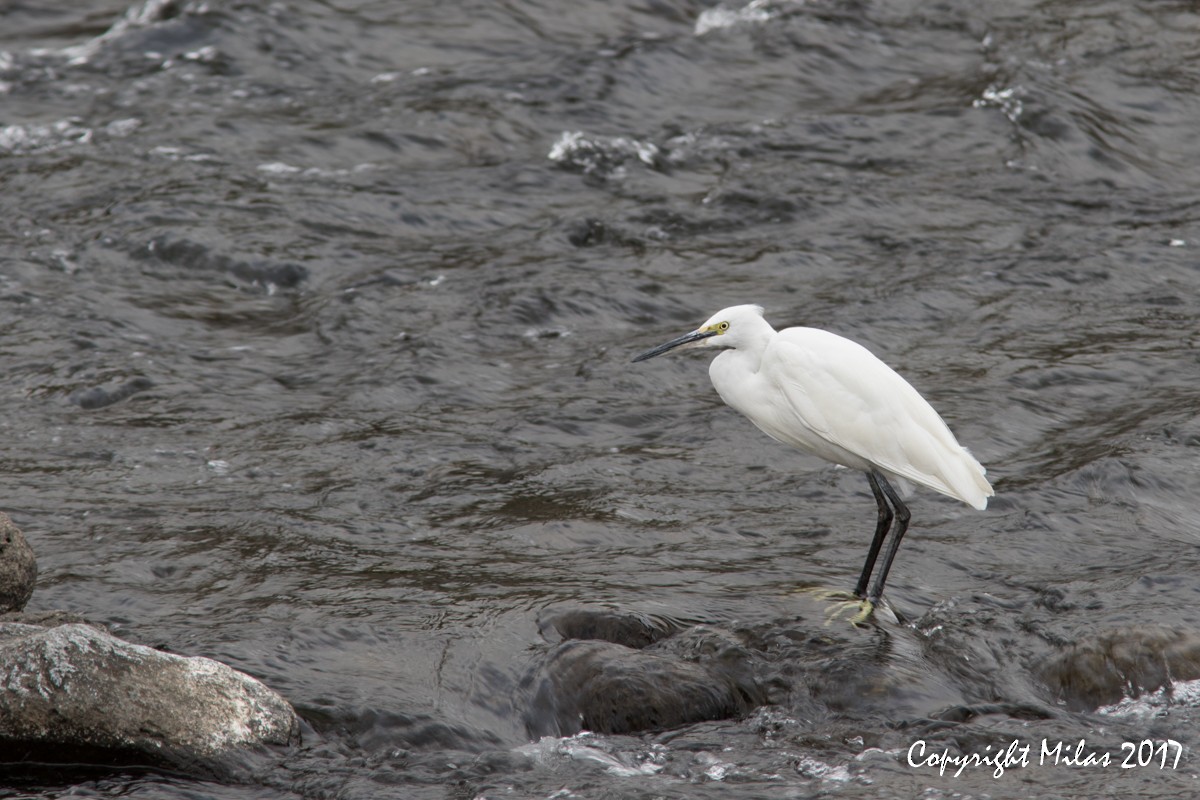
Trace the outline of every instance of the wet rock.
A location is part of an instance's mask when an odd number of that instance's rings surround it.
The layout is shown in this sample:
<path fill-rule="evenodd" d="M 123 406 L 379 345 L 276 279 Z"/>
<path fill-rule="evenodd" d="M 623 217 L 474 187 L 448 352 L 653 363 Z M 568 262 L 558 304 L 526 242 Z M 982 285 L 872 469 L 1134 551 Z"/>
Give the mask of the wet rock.
<path fill-rule="evenodd" d="M 291 705 L 260 682 L 206 657 L 185 658 L 127 642 L 89 625 L 67 624 L 49 628 L 9 622 L 0 624 L 0 671 L 4 688 L 0 696 L 0 760 L 101 761 L 114 764 L 154 764 L 194 771 L 213 771 L 223 758 L 235 758 L 239 751 L 259 745 L 296 743 L 301 725 Z"/>
<path fill-rule="evenodd" d="M 184 239 L 176 239 L 166 236 L 160 236 L 150 240 L 147 245 L 135 248 L 131 253 L 135 258 L 170 265 L 191 271 L 221 273 L 232 276 L 240 280 L 263 287 L 294 288 L 308 278 L 308 270 L 302 266 L 291 262 L 253 261 L 241 261 L 222 254 L 214 253 L 204 244 Z"/>
<path fill-rule="evenodd" d="M 1200 679 L 1200 633 L 1159 626 L 1147 626 L 1104 631 L 1077 643 L 1044 661 L 1038 669 L 1039 679 L 1072 710 L 1088 710 L 1115 703 L 1128 696 L 1134 697 L 1169 686 L 1172 681 Z"/>
<path fill-rule="evenodd" d="M 613 231 L 599 219 L 589 218 L 571 223 L 567 229 L 567 239 L 574 247 L 589 247 L 602 244 L 614 238 Z"/>
<path fill-rule="evenodd" d="M 0 612 L 8 612 L 21 611 L 32 594 L 37 574 L 37 566 L 33 551 L 20 530 L 15 526 L 7 515 L 0 513 Z"/>
<path fill-rule="evenodd" d="M 568 639 L 601 640 L 639 649 L 652 644 L 682 629 L 684 625 L 669 619 L 608 609 L 569 608 L 552 611 L 538 620 L 540 634 L 549 641 L 555 642 Z"/>
<path fill-rule="evenodd" d="M 619 228 L 596 218 L 587 218 L 571 222 L 566 225 L 566 236 L 569 243 L 578 248 L 585 248 L 606 245 L 613 245 L 633 248 L 637 250 L 643 249 L 644 243 L 635 236 L 625 232 Z"/>
<path fill-rule="evenodd" d="M 139 392 L 152 388 L 154 384 L 150 379 L 140 376 L 113 387 L 94 387 L 77 391 L 71 394 L 68 399 L 72 403 L 86 410 L 93 410 L 109 406 L 121 401 Z"/>
<path fill-rule="evenodd" d="M 978 652 L 957 641 L 944 655 L 929 646 L 951 640 L 944 632 L 931 638 L 900 622 L 882 605 L 871 622 L 859 627 L 830 614 L 831 605 L 818 595 L 795 595 L 788 616 L 729 628 L 602 608 L 574 607 L 549 611 L 538 621 L 543 635 L 553 646 L 522 684 L 527 700 L 526 729 L 531 736 L 568 736 L 579 732 L 622 733 L 680 727 L 698 722 L 745 717 L 763 704 L 783 707 L 792 718 L 838 722 L 848 732 L 883 719 L 896 721 L 937 719 L 940 726 L 951 724 L 937 716 L 945 709 L 948 719 L 1003 712 L 1022 719 L 1039 716 L 1043 710 L 1020 702 L 1007 706 L 997 700 L 988 711 L 978 698 L 990 698 L 1004 685 L 995 669 L 960 677 L 944 665 L 989 663 L 987 650 Z"/>
<path fill-rule="evenodd" d="M 764 693 L 752 677 L 747 653 L 723 634 L 703 628 L 694 628 L 641 650 L 607 641 L 567 640 L 555 647 L 530 682 L 531 702 L 526 725 L 531 736 L 569 736 L 584 730 L 603 733 L 623 733 L 670 728 L 701 721 L 742 717 L 764 702 Z"/>

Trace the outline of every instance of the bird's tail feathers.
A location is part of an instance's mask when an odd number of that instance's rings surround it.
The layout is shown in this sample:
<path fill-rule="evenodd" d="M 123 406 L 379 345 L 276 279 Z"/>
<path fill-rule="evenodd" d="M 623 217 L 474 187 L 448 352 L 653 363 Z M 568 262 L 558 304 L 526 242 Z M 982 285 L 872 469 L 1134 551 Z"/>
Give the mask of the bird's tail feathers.
<path fill-rule="evenodd" d="M 956 457 L 940 459 L 938 465 L 928 464 L 929 472 L 918 470 L 909 463 L 902 468 L 883 464 L 878 465 L 904 498 L 911 493 L 912 485 L 917 484 L 962 501 L 978 510 L 985 510 L 988 498 L 994 496 L 994 491 L 985 476 L 986 469 L 964 448 L 960 447 Z"/>
<path fill-rule="evenodd" d="M 986 469 L 971 454 L 966 448 L 961 448 L 962 453 L 965 457 L 958 460 L 957 468 L 950 473 L 953 478 L 952 487 L 954 491 L 950 493 L 978 510 L 986 509 L 989 497 L 994 496 L 994 490 L 986 478 Z"/>

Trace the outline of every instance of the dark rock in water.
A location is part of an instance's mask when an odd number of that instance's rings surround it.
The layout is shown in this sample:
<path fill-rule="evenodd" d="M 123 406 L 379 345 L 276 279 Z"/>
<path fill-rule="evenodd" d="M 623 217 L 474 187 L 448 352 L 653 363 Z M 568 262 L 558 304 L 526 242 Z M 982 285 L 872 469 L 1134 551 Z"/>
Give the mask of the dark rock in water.
<path fill-rule="evenodd" d="M 840 726 L 851 738 L 866 725 L 884 719 L 896 725 L 931 724 L 936 730 L 983 715 L 1002 714 L 1021 720 L 1049 718 L 1055 712 L 1032 697 L 1024 680 L 1007 679 L 1001 667 L 1011 654 L 1002 646 L 994 647 L 989 628 L 980 637 L 956 636 L 953 616 L 922 629 L 900 623 L 884 602 L 869 622 L 857 627 L 818 593 L 796 593 L 787 616 L 729 628 L 607 608 L 574 607 L 548 610 L 538 624 L 550 647 L 521 683 L 527 733 L 534 737 L 573 735 L 583 730 L 601 733 L 627 733 L 687 726 L 698 722 L 745 717 L 764 704 L 784 708 L 790 717 Z"/>
<path fill-rule="evenodd" d="M 299 740 L 300 722 L 290 704 L 259 681 L 210 659 L 181 657 L 124 641 L 87 624 L 68 624 L 50 628 L 12 622 L 0 624 L 0 674 L 4 674 L 4 692 L 0 693 L 0 761 L 31 760 L 66 762 L 102 760 L 114 764 L 151 764 L 202 772 L 219 771 L 222 759 L 233 759 L 244 749 L 267 744 L 287 745 Z"/>
<path fill-rule="evenodd" d="M 669 728 L 696 722 L 744 716 L 765 701 L 764 693 L 753 679 L 745 651 L 716 632 L 694 627 L 680 635 L 678 648 L 666 647 L 671 637 L 643 650 L 603 641 L 568 640 L 556 646 L 531 680 L 532 700 L 526 724 L 531 736 L 568 736 L 584 730 L 603 733 L 622 733 Z M 690 657 L 684 659 L 676 650 L 685 650 Z"/>
<path fill-rule="evenodd" d="M 112 388 L 100 387 L 94 387 L 72 393 L 68 398 L 70 402 L 86 410 L 93 410 L 109 406 L 121 401 L 139 392 L 152 388 L 154 384 L 150 379 L 139 376 Z"/>
<path fill-rule="evenodd" d="M 667 619 L 606 609 L 570 608 L 550 612 L 538 620 L 540 634 L 549 641 L 555 642 L 566 639 L 599 640 L 641 649 L 682 629 L 685 625 Z"/>
<path fill-rule="evenodd" d="M 577 248 L 584 248 L 605 245 L 614 245 L 633 248 L 639 250 L 644 248 L 644 242 L 599 219 L 588 218 L 568 223 L 566 233 L 568 242 Z"/>
<path fill-rule="evenodd" d="M 140 259 L 168 264 L 191 270 L 224 273 L 243 281 L 265 287 L 294 288 L 308 278 L 308 270 L 300 265 L 288 262 L 252 261 L 240 261 L 221 254 L 213 253 L 206 245 L 188 240 L 178 240 L 165 236 L 153 238 L 146 246 L 134 249 L 131 254 Z"/>
<path fill-rule="evenodd" d="M 286 288 L 292 288 L 300 284 L 308 275 L 308 271 L 300 265 L 288 262 L 276 263 L 265 261 L 242 262 L 238 261 L 231 261 L 228 266 L 229 273 L 244 281 L 265 286 L 276 286 Z"/>
<path fill-rule="evenodd" d="M 0 612 L 10 612 L 23 610 L 33 591 L 37 575 L 37 566 L 33 551 L 21 532 L 12 522 L 7 515 L 0 513 Z"/>
<path fill-rule="evenodd" d="M 1073 645 L 1045 661 L 1038 670 L 1039 677 L 1072 711 L 1088 710 L 1170 686 L 1172 681 L 1200 679 L 1200 633 L 1158 626 L 1146 626 L 1105 631 Z"/>

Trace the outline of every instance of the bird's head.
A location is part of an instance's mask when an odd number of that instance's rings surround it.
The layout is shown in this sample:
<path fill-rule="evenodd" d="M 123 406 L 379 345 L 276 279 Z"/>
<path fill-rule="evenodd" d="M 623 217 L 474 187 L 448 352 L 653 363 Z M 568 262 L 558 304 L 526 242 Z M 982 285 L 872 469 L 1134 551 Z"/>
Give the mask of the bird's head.
<path fill-rule="evenodd" d="M 642 353 L 634 358 L 634 362 L 643 361 L 676 349 L 689 349 L 705 347 L 737 347 L 744 343 L 748 335 L 759 330 L 766 324 L 763 318 L 763 307 L 756 305 L 739 305 L 724 309 L 716 313 L 697 329 Z"/>

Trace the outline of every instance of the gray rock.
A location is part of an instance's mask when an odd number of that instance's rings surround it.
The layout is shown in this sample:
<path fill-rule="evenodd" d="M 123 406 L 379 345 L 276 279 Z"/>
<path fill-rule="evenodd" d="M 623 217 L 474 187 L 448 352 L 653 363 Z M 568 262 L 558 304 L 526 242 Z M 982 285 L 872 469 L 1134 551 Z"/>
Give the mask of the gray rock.
<path fill-rule="evenodd" d="M 73 392 L 68 398 L 70 402 L 86 410 L 96 410 L 119 402 L 137 393 L 153 388 L 154 384 L 151 380 L 141 375 L 121 384 L 110 387 L 98 386 Z"/>
<path fill-rule="evenodd" d="M 526 685 L 532 696 L 526 715 L 526 728 L 532 737 L 573 735 L 583 730 L 604 733 L 624 733 L 671 728 L 695 722 L 743 717 L 767 699 L 749 669 L 750 655 L 719 633 L 695 627 L 643 650 L 605 641 L 566 640 L 554 648 Z M 689 658 L 679 650 L 693 650 Z"/>
<path fill-rule="evenodd" d="M 665 617 L 634 613 L 601 607 L 578 606 L 549 610 L 538 618 L 539 632 L 547 641 L 555 643 L 570 639 L 605 641 L 636 649 L 644 648 L 685 628 L 686 624 Z"/>
<path fill-rule="evenodd" d="M 221 663 L 202 657 L 185 658 L 127 642 L 86 624 L 66 624 L 51 628 L 11 622 L 0 624 L 0 737 L 5 751 L 35 754 L 38 758 L 78 759 L 81 752 L 94 759 L 99 755 L 117 762 L 123 758 L 187 769 L 207 768 L 257 745 L 296 743 L 301 723 L 289 703 L 260 682 Z"/>
<path fill-rule="evenodd" d="M 1098 631 L 1046 659 L 1037 670 L 1038 677 L 1070 710 L 1089 710 L 1171 686 L 1173 681 L 1186 681 L 1200 678 L 1200 632 L 1153 625 Z"/>
<path fill-rule="evenodd" d="M 37 566 L 33 551 L 21 532 L 12 522 L 7 515 L 0 513 L 0 612 L 21 611 L 33 592 L 37 574 Z"/>

